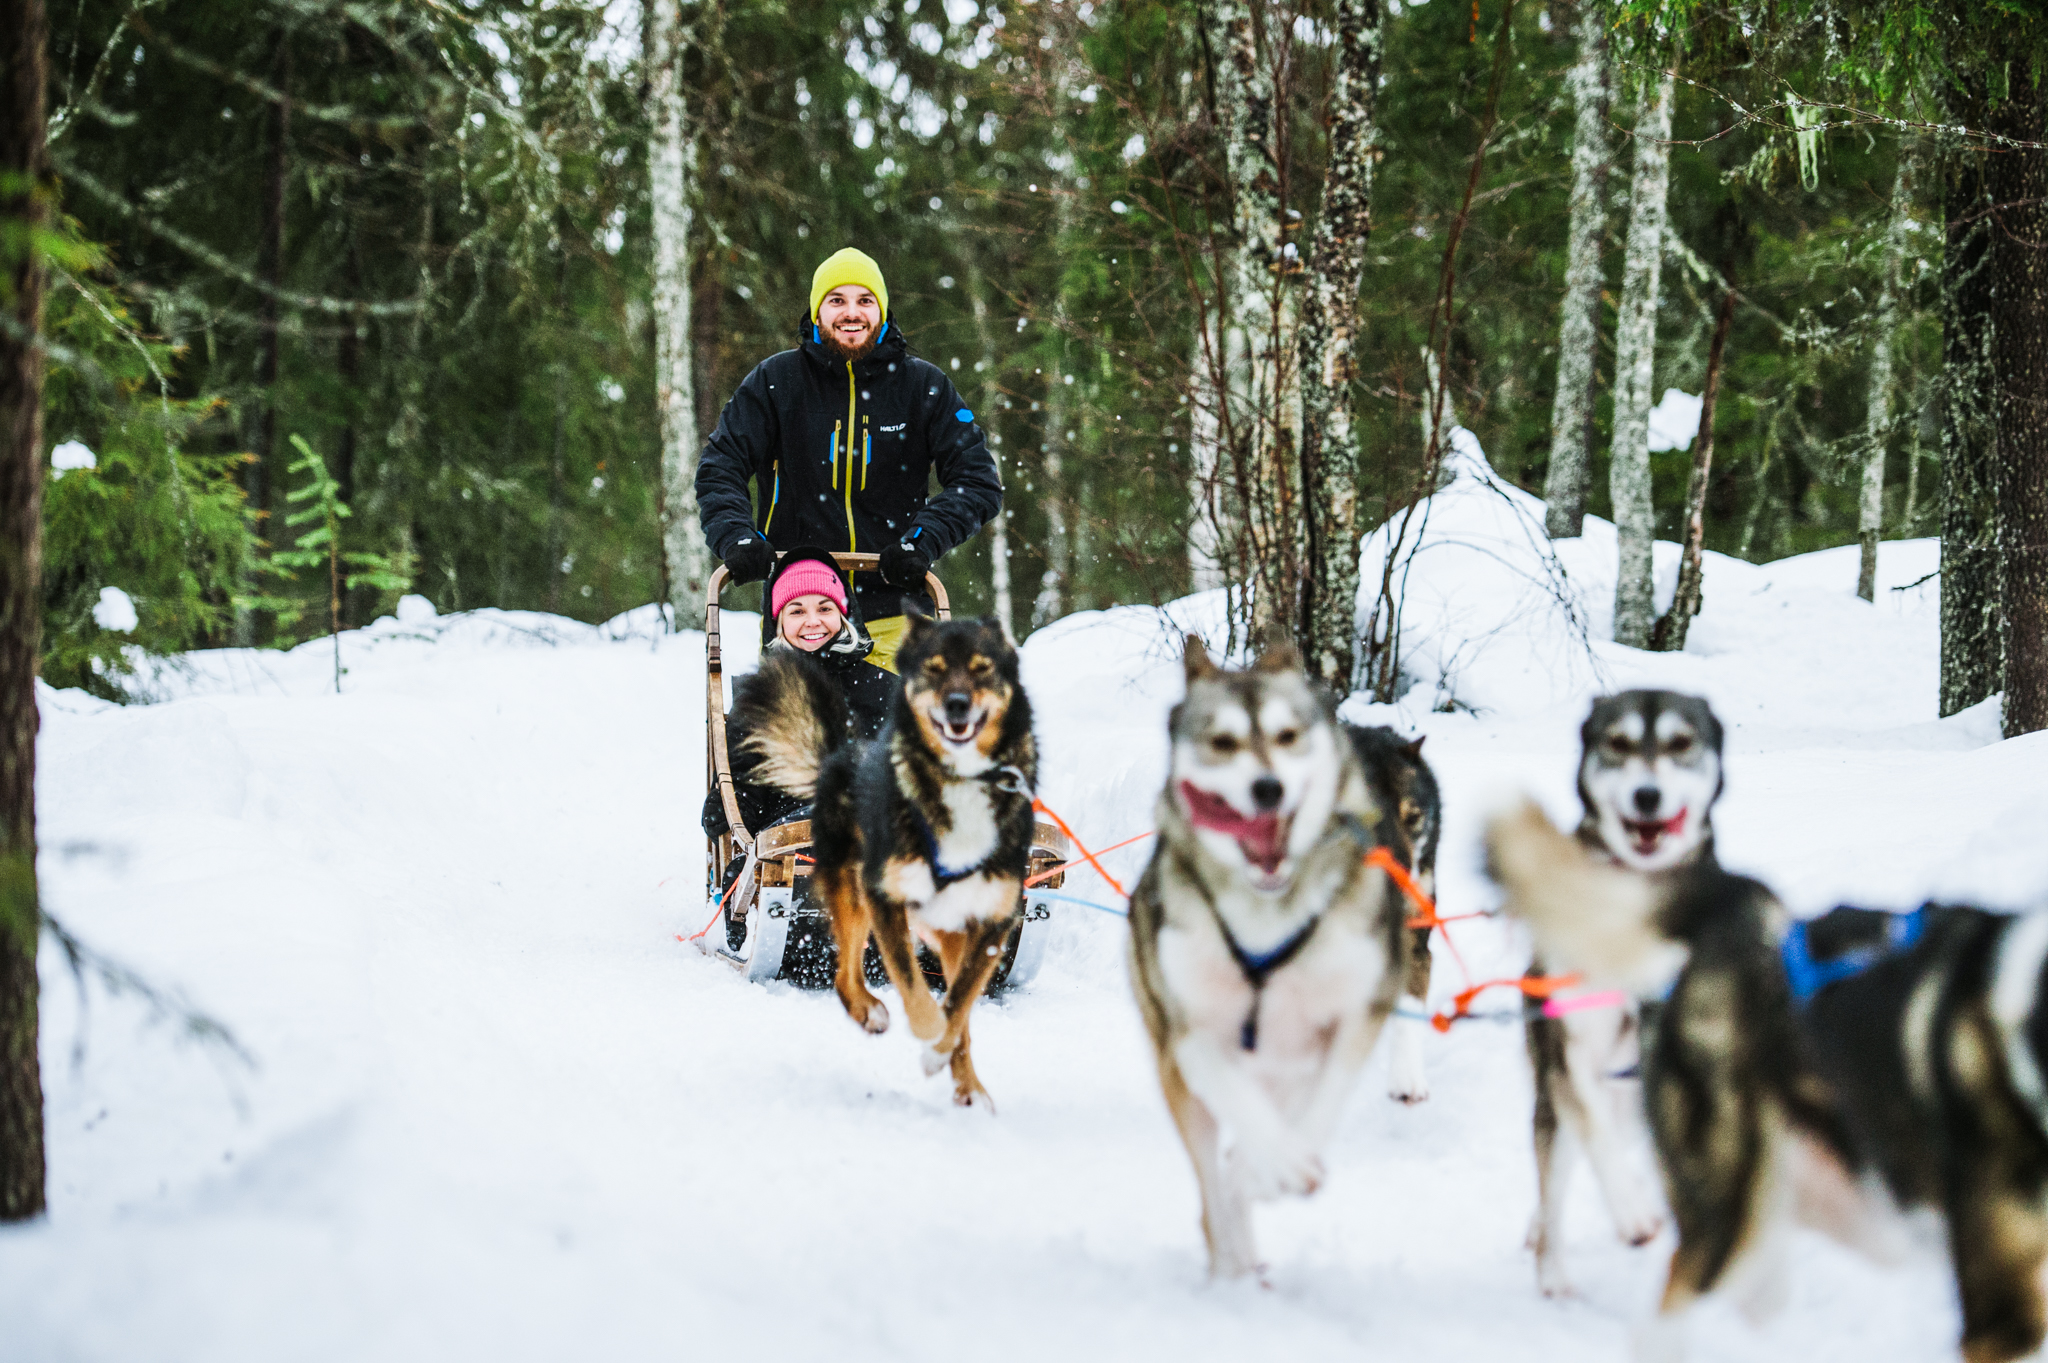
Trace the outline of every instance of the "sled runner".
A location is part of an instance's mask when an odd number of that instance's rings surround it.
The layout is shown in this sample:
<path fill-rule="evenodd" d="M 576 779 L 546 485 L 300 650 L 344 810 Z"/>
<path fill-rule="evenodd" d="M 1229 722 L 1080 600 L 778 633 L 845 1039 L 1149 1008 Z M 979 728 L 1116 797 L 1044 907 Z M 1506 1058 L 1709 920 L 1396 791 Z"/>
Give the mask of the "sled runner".
<path fill-rule="evenodd" d="M 829 987 L 837 960 L 829 919 L 809 898 L 811 822 L 803 813 L 754 831 L 746 828 L 741 817 L 727 750 L 719 598 L 730 577 L 722 564 L 711 575 L 706 600 L 707 781 L 717 793 L 729 828 L 707 844 L 707 895 L 721 904 L 705 942 L 711 951 L 760 984 L 785 977 L 810 987 Z M 1054 901 L 1046 892 L 1059 890 L 1064 880 L 1060 869 L 1072 855 L 1067 838 L 1048 822 L 1034 824 L 1023 916 L 1008 940 L 990 991 L 1026 985 L 1041 968 Z M 878 571 L 879 554 L 841 553 L 832 555 L 843 572 Z M 936 575 L 927 573 L 926 584 L 941 622 L 951 617 L 947 593 Z M 927 951 L 919 954 L 928 981 L 943 987 L 941 964 Z M 885 982 L 872 942 L 864 965 L 872 982 Z"/>

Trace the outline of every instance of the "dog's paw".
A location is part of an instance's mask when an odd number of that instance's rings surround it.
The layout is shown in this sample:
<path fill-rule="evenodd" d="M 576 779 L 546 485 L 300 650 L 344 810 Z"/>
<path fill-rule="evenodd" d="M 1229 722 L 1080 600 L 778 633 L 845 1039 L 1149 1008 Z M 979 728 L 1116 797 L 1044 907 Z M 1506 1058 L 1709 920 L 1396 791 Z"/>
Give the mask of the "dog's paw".
<path fill-rule="evenodd" d="M 1404 1104 L 1413 1105 L 1426 1101 L 1431 1095 L 1425 1070 L 1419 1055 L 1414 1056 L 1412 1064 L 1402 1064 L 1402 1054 L 1397 1050 L 1389 1067 L 1389 1097 Z"/>
<path fill-rule="evenodd" d="M 1212 1280 L 1227 1281 L 1253 1278 L 1262 1286 L 1267 1286 L 1265 1279 L 1266 1268 L 1249 1249 L 1224 1248 L 1212 1252 L 1209 1269 Z"/>
<path fill-rule="evenodd" d="M 1397 1016 L 1391 1024 L 1389 1042 L 1389 1097 L 1410 1106 L 1427 1100 L 1430 1095 L 1423 1050 L 1425 1024 L 1411 1017 Z M 1427 1004 L 1410 996 L 1403 996 L 1402 1004 L 1417 1011 L 1426 1011 Z"/>
<path fill-rule="evenodd" d="M 1289 1132 L 1284 1140 L 1239 1143 L 1233 1154 L 1246 1194 L 1254 1200 L 1273 1200 L 1286 1196 L 1307 1196 L 1318 1189 L 1325 1175 L 1320 1157 Z"/>
<path fill-rule="evenodd" d="M 992 1099 L 985 1089 L 976 1081 L 969 1085 L 956 1085 L 953 1102 L 958 1106 L 977 1109 L 994 1117 L 996 1109 Z"/>
<path fill-rule="evenodd" d="M 919 1058 L 923 1072 L 927 1077 L 932 1076 L 949 1067 L 952 1056 L 951 1049 L 941 1049 L 937 1042 L 920 1047 Z"/>
<path fill-rule="evenodd" d="M 1565 1271 L 1561 1255 L 1550 1249 L 1539 1249 L 1536 1254 L 1536 1269 L 1539 1292 L 1546 1298 L 1555 1300 L 1574 1298 L 1577 1294 Z"/>
<path fill-rule="evenodd" d="M 888 1009 L 880 999 L 873 999 L 870 1004 L 864 1017 L 859 1019 L 861 1025 L 868 1034 L 878 1035 L 887 1031 L 891 1021 Z"/>
<path fill-rule="evenodd" d="M 1638 1190 L 1626 1200 L 1626 1204 L 1615 1209 L 1615 1225 L 1618 1236 L 1627 1244 L 1640 1247 L 1655 1239 L 1663 1228 L 1664 1220 L 1663 1214 L 1643 1190 Z"/>

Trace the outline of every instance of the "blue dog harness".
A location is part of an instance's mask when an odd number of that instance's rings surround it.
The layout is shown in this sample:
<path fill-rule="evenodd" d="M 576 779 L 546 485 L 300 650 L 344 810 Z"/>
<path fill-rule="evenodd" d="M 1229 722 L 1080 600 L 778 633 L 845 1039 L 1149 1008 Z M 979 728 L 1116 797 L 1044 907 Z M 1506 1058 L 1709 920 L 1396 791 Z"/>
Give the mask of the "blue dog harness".
<path fill-rule="evenodd" d="M 1861 973 L 1883 960 L 1910 950 L 1924 934 L 1927 910 L 1924 906 L 1909 913 L 1889 917 L 1884 943 L 1862 948 L 1822 962 L 1812 955 L 1808 921 L 1794 923 L 1781 945 L 1781 958 L 1795 1004 L 1805 1006 L 1824 987 Z"/>

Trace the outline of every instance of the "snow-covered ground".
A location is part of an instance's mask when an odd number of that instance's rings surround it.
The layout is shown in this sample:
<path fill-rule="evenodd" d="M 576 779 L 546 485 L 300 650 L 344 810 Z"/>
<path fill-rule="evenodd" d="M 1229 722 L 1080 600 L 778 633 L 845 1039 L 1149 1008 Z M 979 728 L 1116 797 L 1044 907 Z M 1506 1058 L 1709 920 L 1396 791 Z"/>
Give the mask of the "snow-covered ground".
<path fill-rule="evenodd" d="M 1014 1359 L 1474 1357 L 1616 1359 L 1653 1297 L 1668 1239 L 1644 1251 L 1616 1244 L 1588 1180 L 1574 1191 L 1571 1252 L 1581 1299 L 1542 1301 L 1521 1241 L 1534 1200 L 1519 1029 L 1477 1022 L 1429 1043 L 1434 1097 L 1414 1110 L 1389 1103 L 1376 1066 L 1338 1133 L 1323 1194 L 1259 1214 L 1270 1286 L 1205 1282 L 1193 1181 L 1160 1099 L 1123 978 L 1120 919 L 1072 905 L 1036 986 L 976 1014 L 977 1061 L 1000 1115 L 955 1111 L 901 1033 L 866 1038 L 827 995 L 753 986 L 678 939 L 702 926 L 702 636 L 658 636 L 644 610 L 603 628 L 504 612 L 386 621 L 344 639 L 345 694 L 334 695 L 330 648 L 195 655 L 152 684 L 162 703 L 125 709 L 45 691 L 40 787 L 45 902 L 75 934 L 224 1023 L 256 1061 L 246 1069 L 44 956 L 51 1215 L 0 1233 L 0 1355 L 10 1359 L 166 1360 L 687 1358 Z M 1472 445 L 1432 511 L 1403 623 L 1408 695 L 1393 708 L 1349 701 L 1347 714 L 1425 732 L 1447 796 L 1442 896 L 1450 912 L 1484 906 L 1474 839 L 1489 802 L 1524 788 L 1569 817 L 1578 721 L 1599 688 L 1654 683 L 1704 692 L 1729 724 L 1728 792 L 1718 820 L 1724 860 L 1765 877 L 1802 911 L 1847 898 L 1899 906 L 1938 892 L 2028 908 L 2047 891 L 2048 736 L 1999 743 L 1995 707 L 1935 719 L 1936 583 L 1896 592 L 1936 566 L 1931 541 L 1884 545 L 1877 605 L 1854 599 L 1854 548 L 1759 567 L 1713 556 L 1689 651 L 1672 657 L 1572 641 L 1606 632 L 1614 531 L 1596 521 L 1546 569 L 1523 495 L 1492 483 Z M 1179 675 L 1172 623 L 1136 608 L 1070 616 L 1025 645 L 1050 803 L 1099 846 L 1149 827 Z M 1956 1316 L 1939 1255 L 1883 1271 L 1806 1238 L 1788 1312 L 1760 1330 L 1708 1311 L 1696 1340 L 1702 1360 L 1951 1358 Z M 1458 938 L 1476 970 L 1521 951 L 1508 930 L 1474 922 Z M 1082 872 L 1068 890 L 1109 905 L 1108 887 Z M 1209 622 L 1218 603 L 1193 599 L 1172 620 Z M 1143 846 L 1114 854 L 1112 869 L 1134 875 Z M 1440 955 L 1439 993 L 1460 984 Z"/>

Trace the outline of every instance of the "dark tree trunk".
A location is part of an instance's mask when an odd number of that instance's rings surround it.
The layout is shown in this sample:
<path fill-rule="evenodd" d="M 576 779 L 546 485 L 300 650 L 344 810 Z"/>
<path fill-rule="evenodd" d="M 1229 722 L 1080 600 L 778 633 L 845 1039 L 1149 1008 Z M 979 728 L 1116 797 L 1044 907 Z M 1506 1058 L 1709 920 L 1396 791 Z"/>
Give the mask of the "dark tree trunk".
<path fill-rule="evenodd" d="M 1994 377 L 1991 355 L 1993 314 L 1991 253 L 1994 224 L 1989 208 L 1983 151 L 1953 140 L 1942 151 L 1942 199 L 1946 236 L 1941 285 L 1943 365 L 1941 387 L 1941 664 L 1939 712 L 1946 717 L 1977 703 L 2000 690 L 2003 667 L 1998 611 L 1993 487 Z M 1950 93 L 1949 120 L 1971 127 L 1984 127 L 1983 77 L 1975 76 L 1963 90 Z"/>
<path fill-rule="evenodd" d="M 42 0 L 0 0 L 0 180 L 15 188 L 0 203 L 0 267 L 8 271 L 8 327 L 0 330 L 0 1220 L 19 1220 L 39 1215 L 45 1207 L 45 1167 L 38 1045 L 38 983 L 35 955 L 41 928 L 35 859 L 34 776 L 38 714 L 34 686 L 40 650 L 40 547 L 42 353 L 29 341 L 41 332 L 44 272 L 31 250 L 15 254 L 22 239 L 45 218 L 45 51 L 47 36 Z"/>
<path fill-rule="evenodd" d="M 1990 268 L 1993 279 L 1992 367 L 1996 385 L 1994 477 L 1997 497 L 1999 560 L 1998 598 L 2004 648 L 2003 727 L 2007 738 L 2048 728 L 2048 152 L 2037 146 L 2044 136 L 2044 93 L 2015 72 L 2010 97 L 1994 112 L 1993 129 L 2011 139 L 2037 143 L 2030 148 L 1995 146 L 1989 154 L 1988 176 L 1994 223 Z"/>
<path fill-rule="evenodd" d="M 1681 564 L 1672 609 L 1657 621 L 1652 632 L 1651 648 L 1660 651 L 1683 651 L 1691 619 L 1697 614 L 1702 601 L 1704 511 L 1711 471 L 1715 409 L 1727 338 L 1731 329 L 1737 295 L 1732 287 L 1726 291 L 1711 342 L 1705 377 L 1700 422 L 1695 440 L 1694 463 L 1686 499 Z"/>
<path fill-rule="evenodd" d="M 345 322 L 337 353 L 337 368 L 344 422 L 340 435 L 334 475 L 340 501 L 354 509 L 357 493 L 356 480 L 361 344 L 365 318 L 351 315 Z M 347 278 L 351 297 L 361 297 L 362 277 L 359 245 L 351 231 Z M 336 622 L 337 630 L 355 627 L 357 613 L 350 597 L 362 595 L 364 589 L 350 590 L 344 587 L 339 594 L 340 605 Z"/>
<path fill-rule="evenodd" d="M 261 516 L 270 510 L 273 457 L 277 446 L 277 414 L 276 391 L 279 369 L 280 333 L 280 306 L 276 291 L 282 285 L 290 107 L 287 98 L 272 102 L 268 116 L 267 157 L 258 273 L 269 287 L 258 302 L 260 348 L 257 382 L 262 392 L 263 405 L 247 487 L 251 507 Z M 291 69 L 288 33 L 280 32 L 276 41 L 272 77 L 275 89 L 289 96 Z"/>
<path fill-rule="evenodd" d="M 569 365 L 565 347 L 555 357 L 553 393 L 554 419 L 550 466 L 549 514 L 547 526 L 545 611 L 557 613 L 564 571 L 562 567 L 565 505 L 565 468 L 569 398 L 568 389 Z M 574 334 L 572 321 L 568 314 L 568 285 L 567 222 L 557 222 L 560 239 L 557 257 L 556 315 L 564 337 Z"/>

